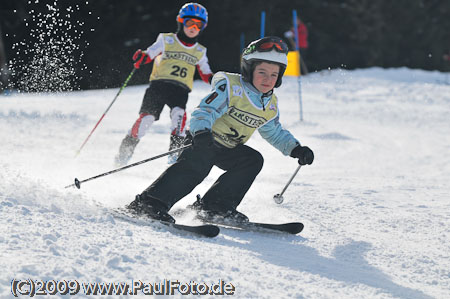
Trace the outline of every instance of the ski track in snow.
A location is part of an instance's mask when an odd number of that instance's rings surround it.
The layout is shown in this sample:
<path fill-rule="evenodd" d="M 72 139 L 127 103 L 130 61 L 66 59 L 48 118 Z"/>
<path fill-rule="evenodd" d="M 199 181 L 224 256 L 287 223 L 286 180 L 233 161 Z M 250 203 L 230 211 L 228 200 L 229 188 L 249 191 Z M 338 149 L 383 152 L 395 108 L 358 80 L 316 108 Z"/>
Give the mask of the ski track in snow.
<path fill-rule="evenodd" d="M 164 228 L 130 223 L 111 217 L 109 209 L 127 204 L 161 174 L 167 165 L 163 158 L 83 184 L 81 190 L 64 188 L 76 177 L 81 180 L 113 169 L 113 160 L 122 139 L 137 117 L 145 86 L 133 86 L 125 89 L 77 158 L 75 154 L 116 93 L 117 89 L 85 91 L 55 94 L 16 94 L 8 97 L 0 96 L 0 183 L 0 297 L 11 297 L 11 279 L 74 280 L 81 282 L 130 282 L 134 280 L 159 283 L 165 279 L 213 283 L 223 280 L 235 285 L 235 298 L 448 298 L 450 294 L 450 154 L 450 85 L 445 84 L 449 74 L 416 70 L 372 68 L 352 71 L 336 70 L 308 75 L 302 79 L 304 122 L 299 121 L 297 79 L 287 78 L 276 92 L 279 98 L 282 124 L 303 143 L 314 150 L 316 158 L 313 165 L 303 167 L 284 194 L 285 202 L 278 206 L 272 200 L 273 195 L 280 192 L 297 166 L 295 160 L 284 156 L 268 144 L 256 132 L 248 144 L 261 152 L 265 159 L 265 166 L 239 208 L 254 221 L 270 222 L 303 221 L 306 229 L 298 236 L 246 232 L 224 228 L 214 240 L 168 231 Z M 169 115 L 167 108 L 137 147 L 133 163 L 167 151 L 169 140 Z M 180 209 L 194 201 L 196 193 L 203 194 L 222 172 L 215 168 L 207 179 L 173 208 Z M 196 81 L 187 109 L 191 113 L 210 86 Z M 180 223 L 196 223 L 189 214 L 178 219 Z"/>

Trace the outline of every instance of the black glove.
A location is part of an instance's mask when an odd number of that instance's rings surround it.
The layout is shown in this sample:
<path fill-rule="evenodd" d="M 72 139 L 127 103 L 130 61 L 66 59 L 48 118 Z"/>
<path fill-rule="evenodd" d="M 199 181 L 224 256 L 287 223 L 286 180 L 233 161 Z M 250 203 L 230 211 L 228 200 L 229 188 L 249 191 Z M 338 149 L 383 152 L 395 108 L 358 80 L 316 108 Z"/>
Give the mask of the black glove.
<path fill-rule="evenodd" d="M 208 148 L 212 146 L 213 144 L 213 138 L 212 133 L 208 130 L 202 130 L 197 132 L 196 132 L 193 138 L 193 144 L 194 148 Z"/>
<path fill-rule="evenodd" d="M 298 145 L 298 146 L 294 148 L 291 152 L 290 156 L 294 158 L 298 158 L 298 163 L 301 165 L 312 164 L 314 159 L 314 154 L 312 150 L 309 147 L 305 146 Z"/>

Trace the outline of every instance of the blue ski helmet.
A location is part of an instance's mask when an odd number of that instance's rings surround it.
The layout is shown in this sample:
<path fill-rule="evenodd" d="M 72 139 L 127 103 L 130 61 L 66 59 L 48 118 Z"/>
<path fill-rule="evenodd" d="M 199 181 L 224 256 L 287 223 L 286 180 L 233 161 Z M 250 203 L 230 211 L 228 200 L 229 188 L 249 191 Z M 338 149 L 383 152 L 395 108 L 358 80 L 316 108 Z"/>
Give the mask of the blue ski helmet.
<path fill-rule="evenodd" d="M 205 7 L 200 4 L 196 3 L 185 3 L 179 11 L 178 15 L 177 16 L 177 22 L 182 23 L 184 23 L 186 18 L 193 18 L 201 20 L 204 24 L 202 30 L 207 26 L 208 20 L 208 13 Z"/>

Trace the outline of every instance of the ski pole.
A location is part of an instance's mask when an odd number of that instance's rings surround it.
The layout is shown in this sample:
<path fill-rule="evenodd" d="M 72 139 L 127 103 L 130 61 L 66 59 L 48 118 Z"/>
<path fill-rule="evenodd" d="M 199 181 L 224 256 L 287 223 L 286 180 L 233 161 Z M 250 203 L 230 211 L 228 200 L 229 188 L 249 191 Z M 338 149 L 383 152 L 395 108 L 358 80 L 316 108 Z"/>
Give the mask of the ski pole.
<path fill-rule="evenodd" d="M 133 68 L 133 69 L 127 78 L 124 83 L 121 87 L 116 95 L 113 100 L 107 108 L 90 133 L 83 143 L 80 148 L 77 152 L 75 156 L 76 157 L 78 156 L 82 149 L 89 139 L 99 124 L 105 116 L 122 91 L 127 85 L 129 81 L 135 72 L 137 68 Z"/>
<path fill-rule="evenodd" d="M 273 200 L 274 198 L 275 203 L 280 204 L 284 201 L 283 195 L 286 190 L 296 175 L 300 169 L 302 165 L 299 165 L 292 176 L 291 177 L 286 185 L 282 191 L 281 194 L 278 194 L 274 195 Z"/>
<path fill-rule="evenodd" d="M 86 182 L 92 180 L 117 172 L 121 171 L 125 169 L 133 167 L 153 160 L 166 156 L 171 154 L 191 147 L 193 145 L 191 144 L 184 146 L 171 151 L 143 160 L 123 167 L 115 169 L 111 171 L 97 175 L 81 181 L 76 178 L 74 179 L 75 183 L 64 187 L 66 188 L 73 187 L 77 187 L 79 190 L 81 184 Z"/>

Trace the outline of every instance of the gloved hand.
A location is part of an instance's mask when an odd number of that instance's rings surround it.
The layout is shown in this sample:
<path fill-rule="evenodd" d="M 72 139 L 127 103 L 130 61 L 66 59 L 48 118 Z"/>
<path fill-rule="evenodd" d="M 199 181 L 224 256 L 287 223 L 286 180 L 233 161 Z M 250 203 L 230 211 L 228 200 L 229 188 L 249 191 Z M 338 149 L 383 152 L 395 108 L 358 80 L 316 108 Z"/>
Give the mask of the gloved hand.
<path fill-rule="evenodd" d="M 153 60 L 147 55 L 148 54 L 140 49 L 139 49 L 134 53 L 133 58 L 134 62 L 135 60 L 134 67 L 137 69 L 139 69 L 142 63 L 143 64 L 147 64 L 151 62 Z"/>
<path fill-rule="evenodd" d="M 208 148 L 213 146 L 213 138 L 212 133 L 208 130 L 203 130 L 196 132 L 193 138 L 193 147 L 196 148 Z"/>
<path fill-rule="evenodd" d="M 294 148 L 291 152 L 290 156 L 294 158 L 298 158 L 298 163 L 301 165 L 312 164 L 314 159 L 314 154 L 312 150 L 309 147 L 305 146 L 298 145 L 298 146 Z"/>

